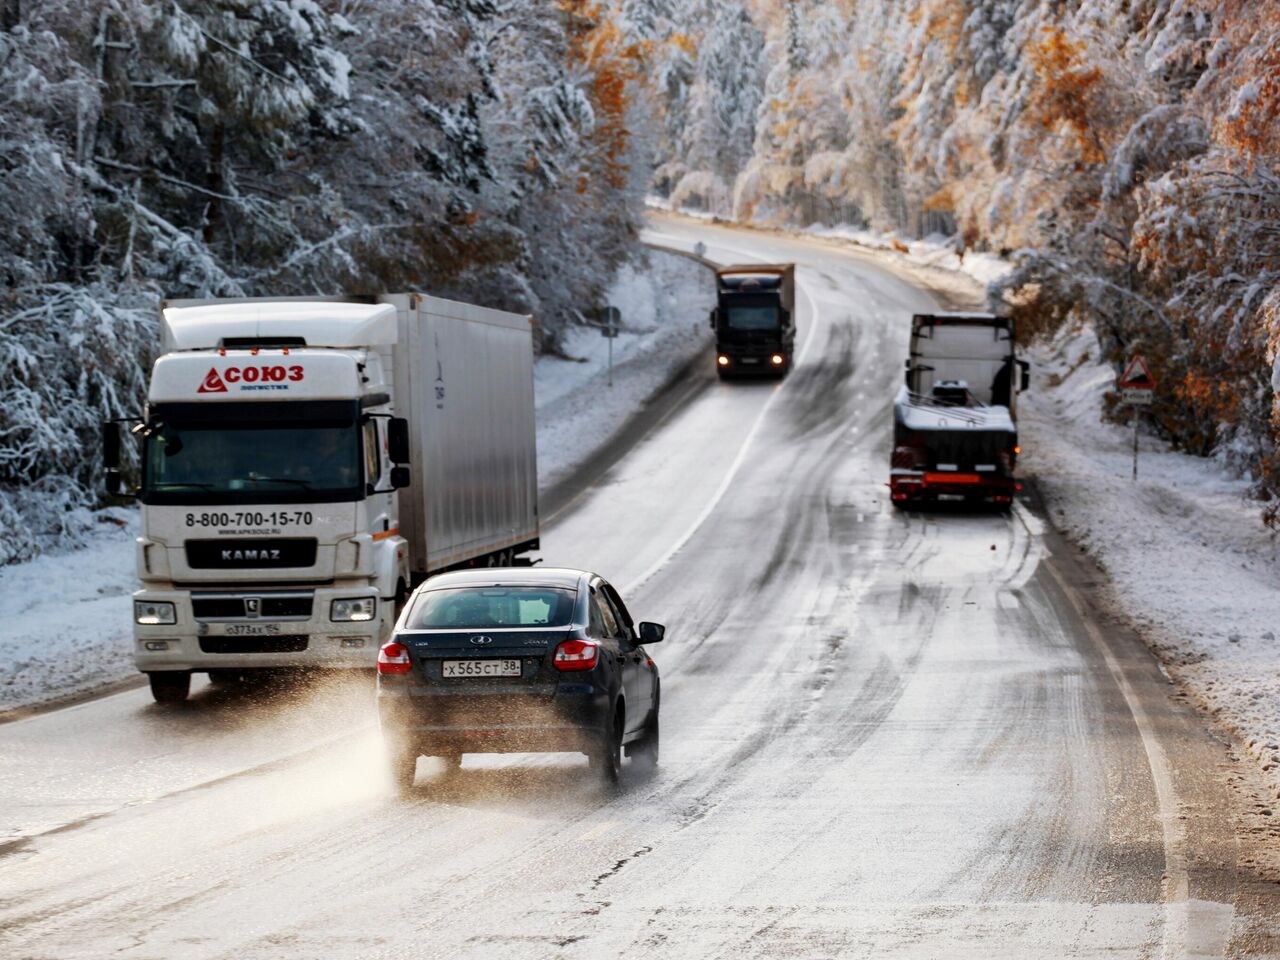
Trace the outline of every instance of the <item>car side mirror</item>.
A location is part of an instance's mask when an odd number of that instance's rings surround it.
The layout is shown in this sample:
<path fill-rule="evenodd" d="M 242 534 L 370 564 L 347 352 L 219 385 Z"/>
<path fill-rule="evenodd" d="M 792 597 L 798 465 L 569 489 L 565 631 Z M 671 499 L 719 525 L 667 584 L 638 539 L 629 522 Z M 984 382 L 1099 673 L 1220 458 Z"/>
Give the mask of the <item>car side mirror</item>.
<path fill-rule="evenodd" d="M 393 464 L 404 464 L 410 462 L 410 450 L 408 420 L 403 418 L 391 418 L 387 426 L 388 454 Z"/>
<path fill-rule="evenodd" d="M 1020 369 L 1020 381 L 1019 392 L 1027 390 L 1030 384 L 1030 373 L 1029 369 L 1030 365 L 1029 361 L 1018 361 L 1018 365 Z"/>
<path fill-rule="evenodd" d="M 713 330 L 716 328 L 718 309 L 712 309 L 709 314 L 710 326 Z"/>
<path fill-rule="evenodd" d="M 638 625 L 639 633 L 639 640 L 641 644 L 652 644 L 662 642 L 665 632 L 665 627 L 661 624 L 650 622 L 642 622 Z"/>
<path fill-rule="evenodd" d="M 393 489 L 402 489 L 410 486 L 411 480 L 410 468 L 403 466 L 396 466 L 391 469 L 390 476 L 391 484 Z"/>

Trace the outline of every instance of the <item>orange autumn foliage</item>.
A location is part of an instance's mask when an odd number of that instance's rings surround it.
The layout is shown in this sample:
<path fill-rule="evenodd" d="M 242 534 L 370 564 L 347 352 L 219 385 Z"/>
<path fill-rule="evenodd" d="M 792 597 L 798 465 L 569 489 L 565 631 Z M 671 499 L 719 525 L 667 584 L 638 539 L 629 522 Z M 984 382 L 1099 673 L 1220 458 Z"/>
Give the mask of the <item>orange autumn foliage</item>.
<path fill-rule="evenodd" d="M 643 45 L 632 42 L 625 37 L 605 4 L 592 0 L 560 0 L 562 8 L 568 13 L 571 25 L 570 57 L 590 72 L 590 96 L 596 119 L 595 127 L 591 138 L 599 164 L 597 169 L 583 172 L 578 181 L 578 192 L 585 193 L 589 188 L 592 175 L 599 175 L 610 188 L 621 189 L 625 186 L 629 169 L 625 159 L 631 132 L 627 123 L 632 87 L 642 80 L 641 66 L 645 53 Z"/>
<path fill-rule="evenodd" d="M 1093 164 L 1105 162 L 1106 156 L 1093 116 L 1092 101 L 1103 79 L 1101 67 L 1085 63 L 1085 45 L 1070 40 L 1059 28 L 1045 28 L 1044 37 L 1029 53 L 1040 83 L 1032 104 L 1032 115 L 1045 129 L 1050 131 L 1065 127 L 1072 135 L 1084 161 Z"/>
<path fill-rule="evenodd" d="M 1231 99 L 1240 98 L 1236 108 L 1228 111 L 1220 123 L 1219 134 L 1222 140 L 1251 160 L 1262 156 L 1273 157 L 1280 153 L 1280 11 L 1275 4 L 1259 4 L 1250 0 L 1226 0 L 1221 11 L 1222 31 L 1232 50 L 1238 51 L 1235 69 L 1230 71 Z"/>

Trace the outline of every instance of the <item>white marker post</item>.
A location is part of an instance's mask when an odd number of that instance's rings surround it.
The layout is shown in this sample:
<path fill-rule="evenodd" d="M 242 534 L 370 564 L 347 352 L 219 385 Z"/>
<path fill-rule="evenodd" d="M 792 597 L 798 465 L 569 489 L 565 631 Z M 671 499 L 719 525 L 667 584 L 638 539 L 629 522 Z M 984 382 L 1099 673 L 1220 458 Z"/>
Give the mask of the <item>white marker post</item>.
<path fill-rule="evenodd" d="M 1117 384 L 1123 402 L 1135 408 L 1148 406 L 1153 403 L 1156 383 L 1144 358 L 1140 355 L 1135 355 L 1130 361 L 1123 375 Z M 1133 415 L 1133 459 L 1132 480 L 1136 482 L 1138 473 L 1138 455 L 1139 447 L 1138 436 L 1139 414 L 1136 408 Z"/>
<path fill-rule="evenodd" d="M 608 387 L 613 387 L 613 340 L 617 338 L 621 320 L 621 314 L 619 308 L 612 306 L 606 306 L 602 312 L 603 321 L 600 328 L 603 336 L 608 339 Z"/>

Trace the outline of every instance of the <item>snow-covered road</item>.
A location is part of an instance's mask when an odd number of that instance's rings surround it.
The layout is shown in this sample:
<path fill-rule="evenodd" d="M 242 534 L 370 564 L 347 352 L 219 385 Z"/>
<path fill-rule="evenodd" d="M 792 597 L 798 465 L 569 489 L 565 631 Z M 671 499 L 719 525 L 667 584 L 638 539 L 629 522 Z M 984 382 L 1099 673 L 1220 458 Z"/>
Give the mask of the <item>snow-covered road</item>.
<path fill-rule="evenodd" d="M 799 265 L 801 358 L 787 382 L 714 384 L 673 414 L 563 511 L 543 537 L 545 561 L 593 567 L 620 585 L 637 615 L 667 623 L 669 641 L 653 651 L 663 671 L 663 765 L 648 779 L 627 770 L 617 795 L 599 789 L 578 757 L 471 758 L 452 779 L 422 760 L 416 797 L 397 801 L 383 789 L 369 686 L 362 681 L 300 684 L 269 692 L 202 688 L 183 710 L 158 709 L 138 690 L 0 726 L 0 909 L 0 956 L 19 958 L 729 957 L 1210 957 L 1274 954 L 1277 895 L 1257 877 L 1257 851 L 1236 831 L 1237 763 L 1168 684 L 1143 646 L 1091 604 L 1097 572 L 1023 506 L 1012 515 L 892 512 L 885 491 L 889 402 L 904 357 L 908 313 L 934 306 L 929 296 L 865 258 L 811 242 L 658 218 L 649 239 L 688 248 L 701 239 L 714 260 L 795 260 Z"/>

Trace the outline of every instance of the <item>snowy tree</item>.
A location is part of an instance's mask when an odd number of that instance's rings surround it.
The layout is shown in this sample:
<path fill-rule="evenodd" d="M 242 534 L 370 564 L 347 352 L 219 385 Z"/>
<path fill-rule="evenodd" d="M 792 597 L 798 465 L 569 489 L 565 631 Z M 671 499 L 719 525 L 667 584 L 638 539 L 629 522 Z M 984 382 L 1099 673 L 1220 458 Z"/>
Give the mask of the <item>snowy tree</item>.
<path fill-rule="evenodd" d="M 598 302 L 618 266 L 633 254 L 650 148 L 632 86 L 636 72 L 629 44 L 618 41 L 617 11 L 593 5 L 552 11 L 534 0 L 445 0 L 410 5 L 388 0 L 46 0 L 0 6 L 0 325 L 0 562 L 26 556 L 50 542 L 76 542 L 100 503 L 97 421 L 141 412 L 158 297 L 420 289 L 537 314 L 543 342 L 552 350 L 562 329 Z"/>

